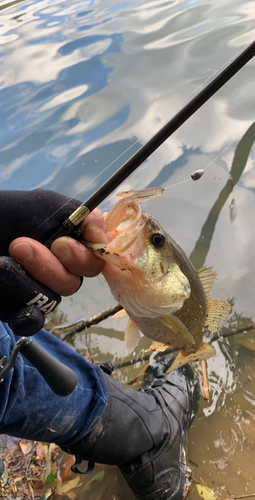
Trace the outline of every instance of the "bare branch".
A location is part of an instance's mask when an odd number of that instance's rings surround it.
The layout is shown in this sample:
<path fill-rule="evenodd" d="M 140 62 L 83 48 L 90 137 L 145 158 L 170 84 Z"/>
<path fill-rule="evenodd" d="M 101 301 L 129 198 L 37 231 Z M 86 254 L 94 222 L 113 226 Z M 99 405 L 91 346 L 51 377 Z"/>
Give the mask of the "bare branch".
<path fill-rule="evenodd" d="M 105 310 L 101 311 L 101 313 L 90 318 L 90 319 L 86 320 L 82 320 L 78 322 L 78 324 L 68 332 L 63 336 L 62 340 L 64 341 L 68 339 L 70 339 L 77 333 L 82 331 L 87 328 L 100 322 L 115 314 L 122 309 L 123 309 L 121 305 L 117 304 Z M 64 325 L 60 327 L 56 327 L 52 329 L 52 331 L 56 330 L 60 330 L 66 328 L 73 325 L 73 324 L 69 325 Z"/>

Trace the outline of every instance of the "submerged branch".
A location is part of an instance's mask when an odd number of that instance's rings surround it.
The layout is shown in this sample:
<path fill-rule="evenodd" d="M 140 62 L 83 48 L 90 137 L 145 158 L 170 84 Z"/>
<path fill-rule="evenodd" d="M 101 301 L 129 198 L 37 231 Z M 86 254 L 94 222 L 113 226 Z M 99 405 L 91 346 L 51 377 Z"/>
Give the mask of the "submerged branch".
<path fill-rule="evenodd" d="M 70 339 L 77 333 L 78 333 L 91 326 L 97 324 L 111 316 L 115 314 L 122 309 L 123 309 L 121 305 L 120 304 L 116 304 L 96 315 L 87 320 L 83 319 L 71 324 L 67 325 L 63 325 L 55 327 L 52 330 L 53 332 L 65 329 L 70 328 L 70 326 L 77 325 L 69 331 L 63 336 L 62 340 L 64 341 Z"/>
<path fill-rule="evenodd" d="M 213 336 L 209 343 L 211 344 L 212 342 L 235 335 L 241 333 L 255 329 L 255 325 L 253 322 L 252 324 L 241 328 L 232 330 L 221 334 L 218 333 Z"/>
<path fill-rule="evenodd" d="M 241 500 L 246 499 L 255 498 L 255 493 L 251 493 L 251 494 L 240 495 L 236 496 L 232 496 L 228 497 L 225 499 L 223 500 Z"/>
<path fill-rule="evenodd" d="M 61 325 L 53 328 L 52 331 L 59 331 L 75 326 L 65 334 L 62 339 L 63 341 L 70 340 L 75 334 L 80 332 L 84 330 L 93 325 L 97 324 L 111 316 L 112 316 L 124 308 L 119 304 L 116 304 L 96 315 L 88 319 L 89 320 L 82 319 L 74 323 L 69 324 L 65 325 Z M 213 336 L 209 342 L 210 344 L 216 341 L 241 333 L 255 329 L 255 324 L 251 322 L 251 325 L 225 332 L 221 334 L 217 333 Z M 148 354 L 136 359 L 131 360 L 115 365 L 115 369 L 123 368 L 137 363 L 146 361 L 150 359 L 151 354 Z M 177 351 L 173 348 L 168 348 L 164 353 L 169 353 Z"/>

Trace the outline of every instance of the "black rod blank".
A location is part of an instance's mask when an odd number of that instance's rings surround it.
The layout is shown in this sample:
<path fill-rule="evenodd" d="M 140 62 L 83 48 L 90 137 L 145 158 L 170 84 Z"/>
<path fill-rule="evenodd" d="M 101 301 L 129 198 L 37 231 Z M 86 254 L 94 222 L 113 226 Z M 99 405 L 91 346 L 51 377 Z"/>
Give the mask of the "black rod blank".
<path fill-rule="evenodd" d="M 225 84 L 255 55 L 255 40 L 243 51 L 216 77 L 186 105 L 163 127 L 144 145 L 128 160 L 89 198 L 72 214 L 68 217 L 45 244 L 48 248 L 54 240 L 61 236 L 71 233 L 75 228 L 79 226 L 83 219 L 95 208 L 110 194 L 135 170 L 167 139 Z"/>
<path fill-rule="evenodd" d="M 121 167 L 86 201 L 83 204 L 91 211 L 95 208 L 138 167 L 167 139 L 191 116 L 208 100 L 226 83 L 255 55 L 255 40 L 238 56 L 216 77 L 186 105 L 162 128 L 144 145 Z"/>

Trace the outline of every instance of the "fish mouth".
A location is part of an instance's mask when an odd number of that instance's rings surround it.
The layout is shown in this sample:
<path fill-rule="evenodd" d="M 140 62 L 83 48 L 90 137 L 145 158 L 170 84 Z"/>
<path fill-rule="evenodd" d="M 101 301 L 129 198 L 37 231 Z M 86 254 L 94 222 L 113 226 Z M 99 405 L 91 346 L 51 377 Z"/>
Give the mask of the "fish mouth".
<path fill-rule="evenodd" d="M 133 246 L 142 230 L 145 223 L 142 209 L 139 203 L 135 200 L 135 196 L 131 196 L 118 201 L 105 216 L 105 221 L 111 241 L 106 244 L 89 242 L 84 240 L 83 243 L 89 250 L 105 261 L 113 263 L 116 267 L 123 267 L 126 262 L 125 252 L 127 252 Z"/>

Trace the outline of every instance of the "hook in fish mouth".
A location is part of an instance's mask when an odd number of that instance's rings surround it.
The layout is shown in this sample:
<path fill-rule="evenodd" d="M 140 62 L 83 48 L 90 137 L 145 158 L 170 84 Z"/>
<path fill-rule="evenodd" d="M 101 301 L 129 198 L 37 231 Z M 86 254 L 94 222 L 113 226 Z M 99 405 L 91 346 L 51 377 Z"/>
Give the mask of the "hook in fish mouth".
<path fill-rule="evenodd" d="M 106 244 L 89 242 L 84 240 L 82 242 L 87 248 L 93 252 L 98 252 L 102 255 L 103 254 L 111 254 L 115 255 L 119 252 L 124 253 L 134 244 L 138 237 L 140 232 L 140 228 L 130 233 L 121 234 L 111 241 L 110 243 Z"/>

